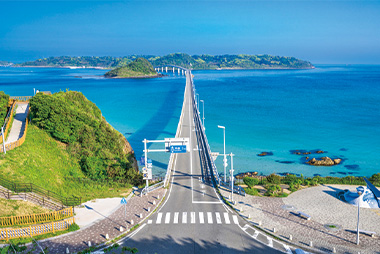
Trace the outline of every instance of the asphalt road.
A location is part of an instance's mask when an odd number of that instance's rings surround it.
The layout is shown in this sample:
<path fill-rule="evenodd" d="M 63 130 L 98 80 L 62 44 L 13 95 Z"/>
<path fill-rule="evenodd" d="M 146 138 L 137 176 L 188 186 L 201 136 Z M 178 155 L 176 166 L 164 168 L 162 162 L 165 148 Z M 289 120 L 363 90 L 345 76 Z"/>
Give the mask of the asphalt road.
<path fill-rule="evenodd" d="M 170 185 L 169 193 L 164 204 L 139 228 L 122 241 L 121 246 L 136 247 L 142 253 L 248 253 L 277 253 L 286 252 L 286 247 L 248 226 L 246 221 L 241 218 L 221 201 L 214 188 L 210 185 L 202 183 L 199 179 L 201 175 L 201 165 L 193 119 L 193 115 L 190 98 L 192 89 L 188 75 L 186 79 L 185 97 L 181 137 L 190 137 L 190 144 L 192 148 L 189 153 L 177 155 Z"/>

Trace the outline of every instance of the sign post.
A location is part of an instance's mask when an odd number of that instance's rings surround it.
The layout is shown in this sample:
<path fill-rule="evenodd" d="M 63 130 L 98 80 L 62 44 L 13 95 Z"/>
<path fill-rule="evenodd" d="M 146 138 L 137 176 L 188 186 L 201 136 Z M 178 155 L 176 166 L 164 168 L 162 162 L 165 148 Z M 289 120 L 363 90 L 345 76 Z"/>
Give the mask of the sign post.
<path fill-rule="evenodd" d="M 121 201 L 121 204 L 124 204 L 125 210 L 125 219 L 127 217 L 126 212 L 126 206 L 127 202 L 125 198 L 123 197 Z"/>

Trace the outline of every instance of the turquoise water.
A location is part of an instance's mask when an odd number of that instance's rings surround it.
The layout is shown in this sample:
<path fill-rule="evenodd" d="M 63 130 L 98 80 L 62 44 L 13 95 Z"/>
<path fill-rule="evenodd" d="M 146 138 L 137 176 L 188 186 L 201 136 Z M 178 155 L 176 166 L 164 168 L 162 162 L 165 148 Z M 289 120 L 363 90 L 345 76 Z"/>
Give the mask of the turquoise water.
<path fill-rule="evenodd" d="M 310 176 L 317 174 L 339 176 L 352 175 L 369 176 L 380 171 L 380 163 L 378 159 L 380 139 L 380 66 L 319 66 L 312 70 L 250 70 L 194 71 L 194 81 L 197 91 L 205 102 L 205 118 L 206 133 L 213 151 L 223 152 L 223 132 L 216 125 L 226 125 L 226 151 L 235 153 L 234 162 L 235 173 L 250 171 L 257 171 L 262 174 L 290 172 Z M 106 71 L 101 70 L 81 69 L 0 68 L 0 89 L 11 95 L 33 95 L 33 88 L 55 92 L 68 89 L 80 91 L 100 108 L 106 120 L 127 137 L 135 151 L 137 159 L 142 156 L 143 139 L 160 139 L 174 136 L 178 122 L 182 104 L 185 81 L 183 76 L 172 75 L 158 79 L 104 79 L 99 77 Z M 315 157 L 328 156 L 334 158 L 338 157 L 343 159 L 342 164 L 331 167 L 314 167 L 305 164 L 305 156 L 295 155 L 290 152 L 295 149 L 328 151 L 322 155 L 308 155 Z M 154 174 L 161 175 L 165 172 L 169 155 L 161 153 L 151 153 Z M 256 156 L 263 151 L 272 152 L 272 156 L 260 157 Z M 220 172 L 224 170 L 219 157 L 216 162 Z M 158 143 L 155 148 L 163 148 Z"/>

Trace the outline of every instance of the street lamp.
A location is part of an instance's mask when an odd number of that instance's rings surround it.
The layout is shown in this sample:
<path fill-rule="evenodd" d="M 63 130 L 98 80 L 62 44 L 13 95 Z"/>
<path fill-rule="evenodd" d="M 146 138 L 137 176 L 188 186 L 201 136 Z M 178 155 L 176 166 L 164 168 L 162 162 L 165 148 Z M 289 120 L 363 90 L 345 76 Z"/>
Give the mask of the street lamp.
<path fill-rule="evenodd" d="M 201 103 L 202 101 L 203 109 L 202 117 L 203 123 L 202 124 L 204 129 L 205 129 L 204 124 L 204 118 L 205 120 L 204 113 L 204 100 L 200 100 Z"/>
<path fill-rule="evenodd" d="M 226 157 L 225 144 L 225 127 L 223 126 L 218 125 L 218 128 L 223 129 L 224 137 L 224 157 L 223 161 L 224 169 L 224 181 L 226 184 L 226 173 L 227 161 Z"/>
<path fill-rule="evenodd" d="M 357 227 L 357 239 L 356 244 L 359 245 L 359 226 L 360 210 L 360 206 L 361 196 L 364 190 L 364 189 L 360 187 L 357 189 L 358 197 L 358 212 Z"/>

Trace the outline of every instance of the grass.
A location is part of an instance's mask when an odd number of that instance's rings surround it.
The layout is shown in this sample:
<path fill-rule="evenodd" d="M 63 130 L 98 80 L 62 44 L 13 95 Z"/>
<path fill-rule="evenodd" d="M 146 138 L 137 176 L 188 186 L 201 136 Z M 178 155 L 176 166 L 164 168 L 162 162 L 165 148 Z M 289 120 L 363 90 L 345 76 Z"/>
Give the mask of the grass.
<path fill-rule="evenodd" d="M 0 217 L 7 217 L 14 216 L 27 215 L 32 214 L 45 213 L 49 211 L 49 209 L 44 208 L 29 202 L 17 200 L 12 200 L 0 199 Z"/>
<path fill-rule="evenodd" d="M 54 233 L 48 233 L 46 234 L 33 236 L 33 239 L 36 241 L 61 235 L 79 230 L 79 226 L 78 225 L 74 223 L 75 224 L 70 225 L 68 229 L 63 231 L 58 231 Z M 8 244 L 10 243 L 14 245 L 20 245 L 32 242 L 33 241 L 32 238 L 28 237 L 23 238 L 11 239 L 8 242 L 4 241 L 0 241 L 0 244 Z"/>
<path fill-rule="evenodd" d="M 99 183 L 92 181 L 81 183 L 64 177 L 84 177 L 77 160 L 67 152 L 66 145 L 55 140 L 42 130 L 33 125 L 29 125 L 26 139 L 23 145 L 12 150 L 8 151 L 6 155 L 0 155 L 0 175 L 10 180 L 27 183 L 33 183 L 46 189 L 52 191 L 65 197 L 77 196 L 82 198 L 82 202 L 98 198 L 103 198 L 120 196 L 131 191 L 131 186 L 126 184 L 119 184 L 115 185 L 111 183 Z"/>

